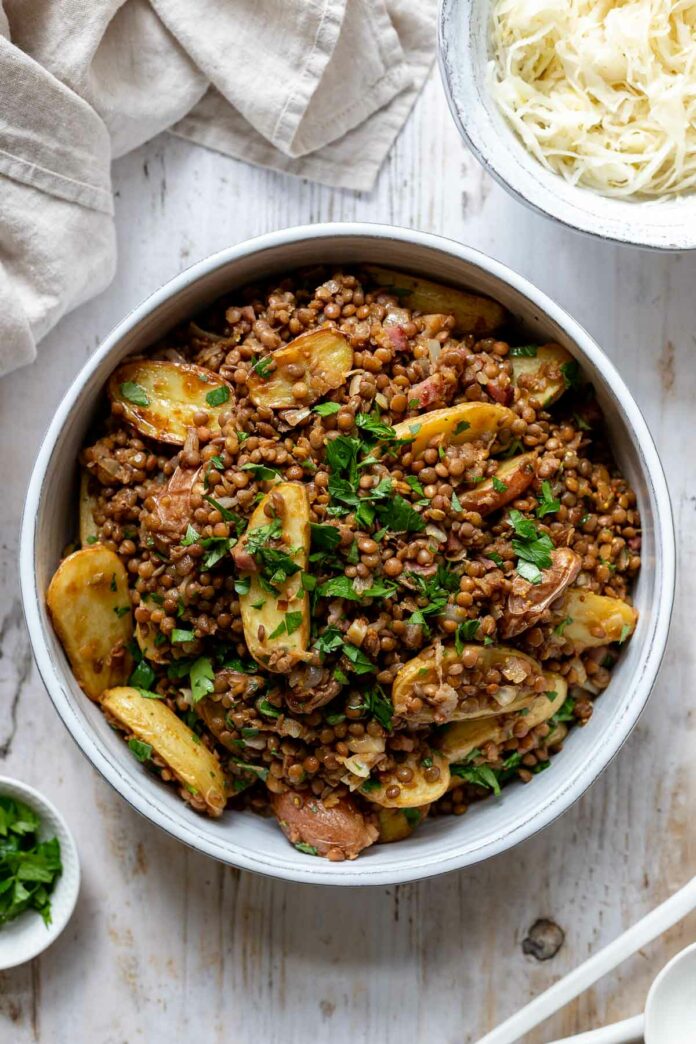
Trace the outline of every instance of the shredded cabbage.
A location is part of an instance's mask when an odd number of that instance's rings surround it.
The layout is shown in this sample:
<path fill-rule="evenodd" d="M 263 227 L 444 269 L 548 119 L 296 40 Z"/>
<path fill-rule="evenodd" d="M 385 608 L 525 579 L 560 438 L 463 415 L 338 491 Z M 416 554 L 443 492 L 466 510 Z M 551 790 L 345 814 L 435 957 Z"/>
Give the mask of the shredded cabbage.
<path fill-rule="evenodd" d="M 664 197 L 686 192 L 696 185 L 696 0 L 496 0 L 493 9 L 491 88 L 498 105 L 529 151 L 546 167 L 569 181 L 611 196 Z"/>

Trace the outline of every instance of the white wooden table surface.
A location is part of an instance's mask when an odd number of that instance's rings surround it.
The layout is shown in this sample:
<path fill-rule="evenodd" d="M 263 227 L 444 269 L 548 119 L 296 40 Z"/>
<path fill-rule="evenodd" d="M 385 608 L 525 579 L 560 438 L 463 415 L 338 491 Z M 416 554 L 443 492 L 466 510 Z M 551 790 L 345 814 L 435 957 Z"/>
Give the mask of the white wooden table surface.
<path fill-rule="evenodd" d="M 45 790 L 65 813 L 78 839 L 84 878 L 76 915 L 55 947 L 28 966 L 0 975 L 0 1041 L 15 1044 L 134 1044 L 138 1042 L 267 1044 L 271 1042 L 470 1042 L 671 893 L 696 871 L 694 720 L 696 499 L 694 476 L 696 377 L 696 256 L 663 256 L 619 248 L 582 238 L 527 211 L 491 182 L 465 150 L 450 120 L 438 79 L 433 75 L 370 196 L 336 191 L 253 168 L 164 135 L 115 164 L 120 261 L 116 281 L 105 293 L 64 320 L 41 347 L 37 364 L 0 381 L 2 495 L 0 501 L 0 773 L 15 775 Z M 589 329 L 616 362 L 647 418 L 668 473 L 678 534 L 680 577 L 670 648 L 651 702 L 630 742 L 588 794 L 542 835 L 484 865 L 419 884 L 390 888 L 340 890 L 288 884 L 230 870 L 191 852 L 146 823 L 97 775 L 59 723 L 33 665 L 20 607 L 17 577 L 18 529 L 25 489 L 41 435 L 67 385 L 110 327 L 150 291 L 205 254 L 259 233 L 298 223 L 357 218 L 430 230 L 475 246 L 510 264 L 555 298 Z M 537 1044 L 639 1011 L 651 978 L 668 957 L 696 936 L 695 917 L 640 954 L 527 1040 Z M 520 949 L 528 928 L 540 916 L 553 918 L 566 932 L 566 942 L 554 959 L 541 964 Z"/>

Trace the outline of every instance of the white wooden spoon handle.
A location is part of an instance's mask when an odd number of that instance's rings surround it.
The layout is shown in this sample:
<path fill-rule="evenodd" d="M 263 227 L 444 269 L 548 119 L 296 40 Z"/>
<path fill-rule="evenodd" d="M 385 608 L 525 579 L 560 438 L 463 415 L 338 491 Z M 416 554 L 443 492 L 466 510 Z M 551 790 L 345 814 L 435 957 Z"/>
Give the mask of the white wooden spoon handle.
<path fill-rule="evenodd" d="M 550 1042 L 550 1044 L 632 1044 L 643 1041 L 644 1018 L 642 1014 L 629 1019 L 598 1029 Z"/>
<path fill-rule="evenodd" d="M 478 1044 L 517 1044 L 525 1034 L 554 1013 L 643 946 L 650 942 L 693 910 L 696 906 L 696 876 L 684 887 L 611 943 L 556 983 L 495 1029 L 479 1040 Z"/>

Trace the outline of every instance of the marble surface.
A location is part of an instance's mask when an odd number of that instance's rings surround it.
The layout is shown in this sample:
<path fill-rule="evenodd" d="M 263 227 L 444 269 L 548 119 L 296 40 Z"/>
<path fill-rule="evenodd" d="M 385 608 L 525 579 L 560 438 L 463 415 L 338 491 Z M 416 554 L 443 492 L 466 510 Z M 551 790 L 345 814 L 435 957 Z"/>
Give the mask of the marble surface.
<path fill-rule="evenodd" d="M 67 317 L 41 346 L 37 363 L 0 381 L 0 463 L 5 491 L 0 503 L 0 770 L 44 789 L 64 813 L 76 835 L 83 863 L 83 886 L 74 918 L 54 947 L 30 965 L 0 975 L 0 1040 L 20 1044 L 135 1044 L 141 1042 L 305 1042 L 471 1042 L 658 903 L 696 872 L 696 837 L 688 810 L 696 798 L 692 672 L 696 665 L 694 576 L 696 547 L 693 411 L 696 400 L 696 255 L 660 255 L 598 243 L 531 214 L 492 183 L 462 146 L 448 114 L 439 82 L 433 74 L 371 194 L 336 191 L 254 168 L 164 135 L 116 163 L 114 176 L 120 257 L 117 278 L 105 293 Z M 619 367 L 645 415 L 662 455 L 674 504 L 680 562 L 678 592 L 668 653 L 652 699 L 631 740 L 588 794 L 542 835 L 482 866 L 418 884 L 358 891 L 291 885 L 224 868 L 182 847 L 137 816 L 98 776 L 60 725 L 33 666 L 19 601 L 16 551 L 25 488 L 41 436 L 66 386 L 111 326 L 148 293 L 197 258 L 258 233 L 303 222 L 356 219 L 386 222 L 432 231 L 468 243 L 510 264 L 555 298 L 589 329 Z M 639 1011 L 652 976 L 671 955 L 696 937 L 696 918 L 691 917 L 526 1039 L 538 1044 Z M 538 917 L 550 917 L 565 930 L 565 942 L 555 958 L 541 964 L 521 950 L 528 929 Z"/>

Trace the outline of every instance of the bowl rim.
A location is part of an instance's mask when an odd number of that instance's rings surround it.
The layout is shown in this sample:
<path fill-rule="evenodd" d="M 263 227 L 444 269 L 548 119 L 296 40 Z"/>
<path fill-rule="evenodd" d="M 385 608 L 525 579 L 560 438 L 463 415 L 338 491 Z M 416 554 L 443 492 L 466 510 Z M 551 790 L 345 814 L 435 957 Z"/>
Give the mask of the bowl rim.
<path fill-rule="evenodd" d="M 0 971 L 6 971 L 20 966 L 34 959 L 51 946 L 61 934 L 70 920 L 74 912 L 80 890 L 81 872 L 79 854 L 73 834 L 64 817 L 52 801 L 34 787 L 22 780 L 8 775 L 0 775 L 0 796 L 15 796 L 33 809 L 43 819 L 51 819 L 57 823 L 63 832 L 61 843 L 61 858 L 63 870 L 57 881 L 52 895 L 56 896 L 60 889 L 63 898 L 62 907 L 58 917 L 53 916 L 56 904 L 52 903 L 52 921 L 46 928 L 45 934 L 38 936 L 36 945 L 26 950 L 19 959 L 6 963 L 0 959 Z M 18 932 L 18 937 L 22 938 L 22 932 Z M 69 867 L 70 873 L 65 872 Z"/>
<path fill-rule="evenodd" d="M 665 477 L 654 443 L 638 406 L 614 366 L 585 329 L 535 285 L 499 261 L 463 244 L 429 233 L 380 224 L 350 222 L 295 226 L 249 239 L 200 260 L 153 292 L 116 325 L 78 372 L 56 410 L 38 452 L 26 496 L 20 539 L 20 581 L 24 611 L 35 661 L 53 705 L 76 743 L 104 778 L 142 815 L 178 840 L 226 864 L 295 882 L 341 885 L 386 885 L 421 879 L 468 866 L 512 848 L 551 823 L 576 801 L 606 768 L 630 734 L 650 695 L 666 646 L 674 594 L 676 552 L 671 505 Z M 38 507 L 55 444 L 82 388 L 125 336 L 152 312 L 192 284 L 221 267 L 254 254 L 308 240 L 339 241 L 358 237 L 403 243 L 441 253 L 475 267 L 511 287 L 550 320 L 556 322 L 598 368 L 615 393 L 638 440 L 648 485 L 654 498 L 656 541 L 661 553 L 661 567 L 654 597 L 656 609 L 647 639 L 648 649 L 639 674 L 633 681 L 631 702 L 593 757 L 542 806 L 522 816 L 514 828 L 479 842 L 467 851 L 411 856 L 397 869 L 351 863 L 336 864 L 344 871 L 338 874 L 326 860 L 310 859 L 303 861 L 258 854 L 229 841 L 222 842 L 202 834 L 195 818 L 183 825 L 148 801 L 149 787 L 136 787 L 73 711 L 62 683 L 63 669 L 53 661 L 40 614 L 45 592 L 38 590 L 35 567 Z"/>
<path fill-rule="evenodd" d="M 681 224 L 685 241 L 679 244 L 638 237 L 632 234 L 633 223 L 628 221 L 621 224 L 616 220 L 606 223 L 602 229 L 595 227 L 602 219 L 589 216 L 580 205 L 571 206 L 550 189 L 543 191 L 548 204 L 543 204 L 537 200 L 527 182 L 527 174 L 514 183 L 503 175 L 490 159 L 481 136 L 476 131 L 473 113 L 480 107 L 476 101 L 469 110 L 462 111 L 455 100 L 448 36 L 448 24 L 462 0 L 440 0 L 437 29 L 437 51 L 439 72 L 450 113 L 461 136 L 471 152 L 488 173 L 514 198 L 536 213 L 581 235 L 624 246 L 631 246 L 661 253 L 680 253 L 696 249 L 696 236 L 688 236 L 688 221 Z M 606 200 L 613 199 L 578 186 L 579 190 Z M 625 200 L 632 205 L 639 205 L 640 201 Z M 539 169 L 546 174 L 552 174 L 539 165 Z M 523 145 L 518 142 L 519 148 L 526 152 Z M 659 201 L 647 205 L 660 206 Z M 465 5 L 469 5 L 472 0 L 465 0 Z"/>

